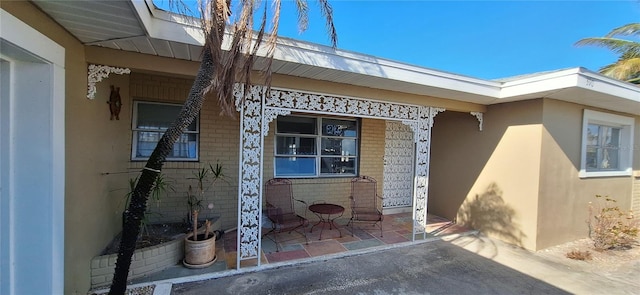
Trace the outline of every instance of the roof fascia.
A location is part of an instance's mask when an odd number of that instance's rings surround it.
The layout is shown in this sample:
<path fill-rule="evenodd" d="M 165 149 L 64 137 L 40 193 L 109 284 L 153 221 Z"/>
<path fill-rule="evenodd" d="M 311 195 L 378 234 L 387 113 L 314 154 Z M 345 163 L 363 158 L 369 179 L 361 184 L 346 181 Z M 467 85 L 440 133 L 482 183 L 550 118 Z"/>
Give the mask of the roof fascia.
<path fill-rule="evenodd" d="M 575 87 L 616 96 L 635 102 L 640 103 L 640 88 L 628 83 L 622 82 L 582 68 L 575 68 L 525 77 L 511 81 L 503 82 L 486 80 L 434 70 L 353 52 L 335 49 L 328 46 L 281 37 L 279 37 L 274 57 L 277 60 L 350 73 L 417 84 L 495 98 L 494 103 L 531 99 L 537 95 L 568 88 Z M 165 40 L 200 46 L 204 45 L 204 36 L 195 18 L 166 12 L 155 8 L 151 0 L 136 1 L 132 0 L 132 4 L 150 37 Z M 260 50 L 259 55 L 264 56 L 266 50 Z"/>
<path fill-rule="evenodd" d="M 204 34 L 198 25 L 199 23 L 197 19 L 177 15 L 165 12 L 155 8 L 151 0 L 137 1 L 131 0 L 133 6 L 150 38 L 165 40 L 194 45 L 202 46 L 204 43 Z"/>
<path fill-rule="evenodd" d="M 553 91 L 574 87 L 615 96 L 628 100 L 640 103 L 640 87 L 595 73 L 580 67 L 561 71 L 529 77 L 504 83 L 499 98 L 497 102 L 529 99 L 528 95 Z M 518 97 L 523 97 L 522 99 L 518 99 Z"/>
<path fill-rule="evenodd" d="M 283 37 L 279 37 L 273 59 L 289 62 L 377 77 L 448 89 L 463 92 L 493 97 L 498 96 L 501 83 L 428 69 L 362 54 L 341 50 L 337 50 L 330 47 Z M 160 39 L 200 46 L 204 45 L 204 36 L 198 25 L 198 20 L 190 17 L 169 13 L 155 8 L 151 0 L 133 1 L 133 5 L 150 37 Z M 265 56 L 266 50 L 260 50 L 261 55 Z"/>
<path fill-rule="evenodd" d="M 634 102 L 640 103 L 640 86 L 608 77 L 582 68 L 580 68 L 580 79 L 584 79 L 583 83 L 578 84 L 583 88 L 588 89 L 592 89 L 595 91 L 605 93 L 616 96 L 621 97 Z"/>
<path fill-rule="evenodd" d="M 435 87 L 492 97 L 498 97 L 500 90 L 500 83 L 486 80 L 443 72 L 362 54 L 336 49 L 326 46 L 280 37 L 278 43 L 274 58 L 278 60 L 353 73 Z"/>

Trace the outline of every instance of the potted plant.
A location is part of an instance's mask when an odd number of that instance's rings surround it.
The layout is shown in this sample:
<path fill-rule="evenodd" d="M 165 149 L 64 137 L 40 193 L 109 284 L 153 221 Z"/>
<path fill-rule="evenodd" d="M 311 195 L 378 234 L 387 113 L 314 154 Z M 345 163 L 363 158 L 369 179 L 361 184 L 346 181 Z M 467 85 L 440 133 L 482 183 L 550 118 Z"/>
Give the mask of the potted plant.
<path fill-rule="evenodd" d="M 211 222 L 207 219 L 202 227 L 198 230 L 198 216 L 203 207 L 208 189 L 212 188 L 217 181 L 224 180 L 224 175 L 222 167 L 218 162 L 215 167 L 210 164 L 208 168 L 202 168 L 193 174 L 197 182 L 197 192 L 194 193 L 191 185 L 187 194 L 187 200 L 189 211 L 187 215 L 190 220 L 192 231 L 185 238 L 185 256 L 183 263 L 186 267 L 193 268 L 203 268 L 212 265 L 217 259 L 215 252 L 216 235 L 211 229 Z M 213 210 L 213 203 L 209 203 L 207 207 Z"/>

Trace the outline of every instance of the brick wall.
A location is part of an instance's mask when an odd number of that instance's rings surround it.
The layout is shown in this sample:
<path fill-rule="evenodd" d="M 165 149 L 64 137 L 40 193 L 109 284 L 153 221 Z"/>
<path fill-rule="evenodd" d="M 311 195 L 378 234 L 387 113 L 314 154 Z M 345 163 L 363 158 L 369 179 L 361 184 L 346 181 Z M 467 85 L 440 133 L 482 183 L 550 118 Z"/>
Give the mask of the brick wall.
<path fill-rule="evenodd" d="M 386 120 L 364 119 L 362 121 L 361 153 L 360 174 L 370 176 L 374 178 L 378 181 L 377 189 L 380 196 L 382 196 L 383 188 L 384 152 L 385 154 L 385 138 Z"/>
<path fill-rule="evenodd" d="M 205 218 L 210 218 L 215 215 L 220 215 L 220 223 L 223 229 L 231 228 L 237 226 L 237 185 L 238 165 L 239 117 L 222 116 L 216 100 L 210 97 L 204 103 L 200 116 L 199 162 L 166 162 L 163 168 L 167 178 L 173 185 L 176 192 L 169 192 L 167 196 L 163 196 L 159 202 L 149 201 L 149 211 L 154 212 L 150 216 L 150 222 L 174 222 L 183 220 L 188 210 L 186 195 L 189 185 L 196 187 L 196 182 L 192 174 L 201 167 L 206 167 L 210 164 L 214 165 L 218 162 L 223 165 L 228 182 L 218 182 L 214 188 L 207 193 L 207 198 L 205 206 L 210 202 L 214 202 L 214 210 L 205 209 L 199 213 Z M 177 78 L 138 73 L 132 73 L 130 79 L 130 92 L 131 100 L 129 110 L 133 109 L 133 100 L 149 101 L 154 102 L 183 103 L 187 96 L 193 81 L 189 79 Z M 130 162 L 131 171 L 138 171 L 144 167 L 145 162 Z"/>
<path fill-rule="evenodd" d="M 163 244 L 135 251 L 132 260 L 129 272 L 129 279 L 134 279 L 160 271 L 177 264 L 184 256 L 184 239 L 180 238 Z M 94 257 L 91 261 L 91 287 L 94 288 L 109 285 L 113 279 L 113 275 L 118 254 L 105 255 Z"/>
<path fill-rule="evenodd" d="M 198 169 L 219 161 L 224 167 L 228 182 L 220 182 L 216 184 L 216 189 L 209 192 L 207 203 L 212 200 L 215 206 L 213 211 L 206 209 L 200 214 L 210 218 L 214 215 L 220 215 L 220 222 L 222 229 L 237 227 L 238 148 L 239 140 L 239 117 L 232 118 L 220 115 L 221 111 L 215 99 L 209 98 L 205 102 L 200 115 L 200 162 L 167 162 L 163 168 L 166 178 L 173 184 L 175 191 L 171 191 L 158 202 L 152 200 L 149 202 L 150 222 L 175 222 L 184 220 L 188 210 L 186 195 L 189 185 L 196 186 L 193 174 Z M 178 78 L 138 73 L 132 73 L 130 79 L 130 101 L 129 110 L 133 109 L 133 100 L 174 103 L 182 103 L 187 96 L 192 83 L 191 79 Z M 382 195 L 385 120 L 362 119 L 361 123 L 360 164 L 360 174 L 371 176 L 378 180 L 378 193 Z M 350 189 L 350 177 L 344 178 L 294 179 L 294 195 L 311 203 L 315 201 L 323 201 L 340 204 L 348 208 L 348 197 Z M 269 136 L 265 138 L 264 165 L 264 180 L 273 178 L 273 158 L 275 122 L 271 122 Z M 144 167 L 145 162 L 130 162 L 130 171 L 138 171 Z"/>

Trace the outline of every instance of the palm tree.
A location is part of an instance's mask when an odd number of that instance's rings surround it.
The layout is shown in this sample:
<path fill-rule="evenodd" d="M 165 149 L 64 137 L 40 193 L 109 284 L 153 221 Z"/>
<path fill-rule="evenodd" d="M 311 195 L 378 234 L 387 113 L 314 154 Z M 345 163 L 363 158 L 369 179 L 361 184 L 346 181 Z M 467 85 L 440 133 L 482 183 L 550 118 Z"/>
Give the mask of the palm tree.
<path fill-rule="evenodd" d="M 200 26 L 204 33 L 205 39 L 202 61 L 189 94 L 177 119 L 164 134 L 149 158 L 140 176 L 132 195 L 123 226 L 123 232 L 110 294 L 124 294 L 130 265 L 140 227 L 145 212 L 148 197 L 167 157 L 178 138 L 197 115 L 202 107 L 206 94 L 215 95 L 219 104 L 226 114 L 232 115 L 234 103 L 233 90 L 235 82 L 245 83 L 245 95 L 250 85 L 254 84 L 250 75 L 257 57 L 258 49 L 264 44 L 267 50 L 266 54 L 267 62 L 263 71 L 264 85 L 269 89 L 271 73 L 269 68 L 275 50 L 281 5 L 281 0 L 274 0 L 271 6 L 258 0 L 242 0 L 238 2 L 237 14 L 232 21 L 231 0 L 208 0 L 200 3 Z M 321 11 L 325 19 L 329 37 L 333 47 L 337 45 L 337 36 L 332 17 L 332 9 L 327 0 L 317 0 Z M 303 31 L 308 25 L 308 6 L 306 0 L 296 0 L 299 30 Z M 259 30 L 253 31 L 255 13 L 260 13 Z M 224 50 L 222 46 L 225 33 L 230 40 L 230 49 Z M 270 17 L 271 31 L 267 32 L 267 21 Z M 273 10 L 268 18 L 268 6 Z"/>
<path fill-rule="evenodd" d="M 632 23 L 614 29 L 603 37 L 597 37 L 585 38 L 578 41 L 575 45 L 582 46 L 590 45 L 608 48 L 619 55 L 616 62 L 602 67 L 599 72 L 605 75 L 621 80 L 637 84 L 640 84 L 640 42 L 618 38 L 621 36 L 631 36 L 640 37 L 640 23 Z"/>

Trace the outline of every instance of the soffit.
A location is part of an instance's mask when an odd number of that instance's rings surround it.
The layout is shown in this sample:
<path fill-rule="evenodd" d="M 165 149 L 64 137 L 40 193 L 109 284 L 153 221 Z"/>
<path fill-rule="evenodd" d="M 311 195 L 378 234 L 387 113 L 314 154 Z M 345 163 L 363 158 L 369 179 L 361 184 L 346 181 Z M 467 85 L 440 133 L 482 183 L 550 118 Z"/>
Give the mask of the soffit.
<path fill-rule="evenodd" d="M 140 36 L 144 36 L 146 33 L 133 10 L 129 1 L 34 1 L 32 2 L 77 38 L 84 44 L 107 40 L 112 40 Z"/>
<path fill-rule="evenodd" d="M 489 103 L 497 93 L 499 83 L 431 70 L 354 53 L 332 49 L 328 47 L 282 38 L 279 43 L 272 69 L 274 73 L 399 92 L 451 99 L 481 104 Z M 172 21 L 166 13 L 149 8 L 147 2 L 115 1 L 33 1 L 37 6 L 86 45 L 199 62 L 201 58 L 202 42 L 198 30 L 191 25 Z M 464 90 L 467 86 L 481 88 L 481 95 L 477 94 L 478 89 Z M 465 79 L 472 79 L 471 84 Z"/>

